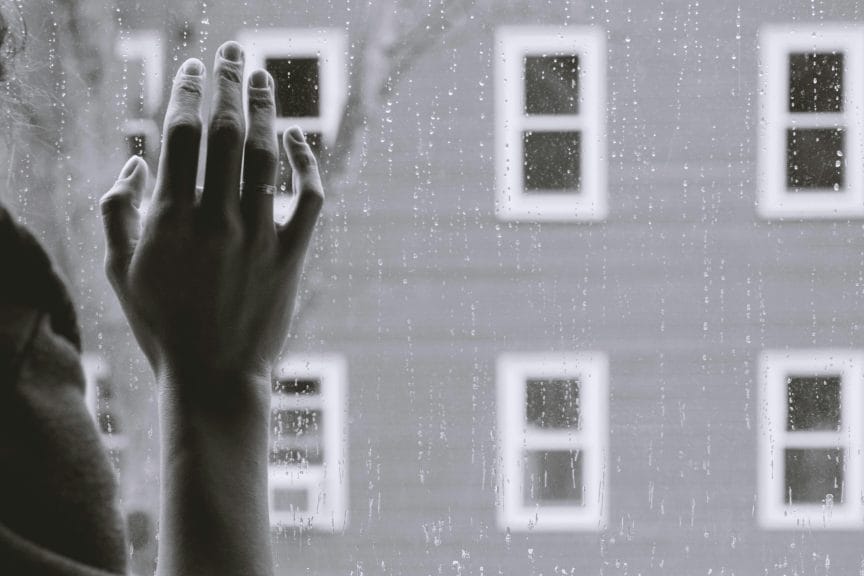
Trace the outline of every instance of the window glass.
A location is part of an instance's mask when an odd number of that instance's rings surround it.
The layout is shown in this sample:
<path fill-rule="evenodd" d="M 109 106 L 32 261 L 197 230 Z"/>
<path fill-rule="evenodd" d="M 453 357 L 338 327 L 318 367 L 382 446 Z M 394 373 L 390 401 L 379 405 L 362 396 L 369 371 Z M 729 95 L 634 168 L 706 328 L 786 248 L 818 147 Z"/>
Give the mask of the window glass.
<path fill-rule="evenodd" d="M 839 376 L 828 375 L 819 377 L 797 376 L 791 376 L 787 379 L 788 393 L 788 407 L 787 430 L 791 431 L 802 430 L 838 430 L 841 426 L 841 393 L 842 381 Z"/>
<path fill-rule="evenodd" d="M 844 60 L 843 53 L 794 53 L 789 56 L 790 79 L 789 92 L 789 112 L 841 112 L 843 105 L 843 80 Z"/>
<path fill-rule="evenodd" d="M 785 483 L 787 502 L 791 504 L 843 504 L 843 471 L 844 461 L 842 449 L 786 449 L 785 454 Z"/>
<path fill-rule="evenodd" d="M 844 131 L 840 129 L 789 129 L 787 133 L 787 187 L 793 192 L 810 189 L 836 191 L 844 188 Z"/>
<path fill-rule="evenodd" d="M 525 113 L 530 114 L 579 114 L 579 55 L 562 56 L 526 56 L 524 68 Z"/>
<path fill-rule="evenodd" d="M 580 453 L 576 451 L 556 450 L 558 451 L 525 451 L 525 463 L 524 500 L 526 505 L 542 504 L 562 504 L 574 506 L 580 506 L 582 502 L 582 463 Z"/>
<path fill-rule="evenodd" d="M 277 115 L 281 117 L 314 117 L 319 115 L 320 100 L 319 95 L 319 58 L 266 58 L 265 63 L 265 68 L 272 76 L 276 85 L 277 103 Z"/>

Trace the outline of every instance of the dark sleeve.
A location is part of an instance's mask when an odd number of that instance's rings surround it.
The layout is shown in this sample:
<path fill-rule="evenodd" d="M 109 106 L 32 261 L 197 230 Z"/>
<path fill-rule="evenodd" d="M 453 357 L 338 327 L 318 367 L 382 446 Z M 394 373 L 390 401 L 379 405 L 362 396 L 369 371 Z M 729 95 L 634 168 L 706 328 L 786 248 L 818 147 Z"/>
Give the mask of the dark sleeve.
<path fill-rule="evenodd" d="M 125 574 L 126 558 L 122 522 L 117 508 L 114 476 L 84 399 L 84 380 L 80 362 L 80 339 L 73 306 L 64 285 L 37 241 L 0 206 L 0 387 L 0 564 L 4 574 L 77 575 Z"/>

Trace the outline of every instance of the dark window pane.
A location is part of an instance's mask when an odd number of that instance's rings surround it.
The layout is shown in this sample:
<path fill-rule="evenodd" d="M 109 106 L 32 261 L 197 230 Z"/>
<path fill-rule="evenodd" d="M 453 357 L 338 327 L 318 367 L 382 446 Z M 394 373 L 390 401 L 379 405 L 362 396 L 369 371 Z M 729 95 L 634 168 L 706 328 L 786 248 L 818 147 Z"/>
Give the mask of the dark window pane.
<path fill-rule="evenodd" d="M 310 444 L 298 447 L 275 446 L 270 451 L 270 463 L 276 465 L 309 465 L 314 466 L 323 464 L 323 451 L 317 441 Z"/>
<path fill-rule="evenodd" d="M 794 112 L 842 112 L 843 88 L 843 54 L 817 53 L 791 54 L 789 58 L 790 69 L 789 102 L 789 111 Z"/>
<path fill-rule="evenodd" d="M 265 67 L 272 76 L 276 85 L 276 95 L 277 117 L 313 117 L 319 115 L 320 100 L 319 89 L 319 58 L 290 58 L 274 59 L 266 59 Z"/>
<path fill-rule="evenodd" d="M 531 379 L 526 382 L 526 417 L 529 424 L 541 428 L 564 428 L 577 429 L 579 425 L 579 379 Z"/>
<path fill-rule="evenodd" d="M 278 487 L 273 489 L 272 494 L 272 505 L 274 510 L 282 512 L 289 511 L 304 511 L 308 509 L 308 491 L 290 488 L 282 488 Z"/>
<path fill-rule="evenodd" d="M 278 379 L 273 382 L 273 392 L 282 395 L 301 395 L 305 396 L 316 395 L 320 393 L 320 380 L 312 378 L 302 378 L 298 379 Z"/>
<path fill-rule="evenodd" d="M 816 189 L 839 190 L 843 187 L 845 158 L 844 143 L 844 131 L 840 129 L 788 129 L 787 134 L 787 186 L 792 192 L 803 189 L 810 191 Z"/>
<path fill-rule="evenodd" d="M 786 449 L 785 456 L 786 471 L 785 476 L 785 502 L 791 504 L 801 503 L 806 504 L 833 503 L 838 504 L 843 502 L 843 467 L 844 457 L 843 450 L 838 448 L 830 449 Z"/>
<path fill-rule="evenodd" d="M 126 140 L 127 154 L 130 155 L 145 156 L 147 152 L 147 142 L 146 135 L 142 133 L 130 133 L 126 135 Z"/>
<path fill-rule="evenodd" d="M 525 58 L 525 113 L 530 114 L 577 114 L 579 110 L 579 60 L 577 55 L 571 56 L 533 56 Z"/>
<path fill-rule="evenodd" d="M 280 192 L 287 193 L 293 193 L 292 184 L 292 170 L 287 155 L 283 147 L 280 144 L 280 161 L 279 174 L 277 180 Z M 314 132 L 305 133 L 306 140 L 315 155 L 320 158 L 322 147 L 322 138 L 320 133 Z M 279 134 L 278 136 L 280 143 L 283 135 Z"/>
<path fill-rule="evenodd" d="M 839 430 L 841 422 L 841 378 L 837 376 L 790 376 L 787 380 L 788 405 L 787 420 L 787 430 L 791 431 L 810 430 Z"/>
<path fill-rule="evenodd" d="M 124 89 L 126 97 L 126 115 L 130 118 L 141 118 L 145 117 L 145 70 L 143 61 L 139 59 L 131 59 L 124 63 L 125 67 L 125 78 Z"/>
<path fill-rule="evenodd" d="M 583 488 L 582 459 L 580 451 L 562 450 L 554 451 L 529 451 L 525 453 L 525 463 L 524 500 L 526 504 L 581 505 Z"/>
<path fill-rule="evenodd" d="M 524 152 L 524 188 L 526 192 L 539 191 L 558 191 L 579 192 L 581 181 L 580 159 L 581 155 L 581 134 L 575 131 L 565 132 L 536 132 L 528 131 L 523 134 Z"/>
<path fill-rule="evenodd" d="M 275 436 L 295 436 L 320 434 L 322 430 L 322 410 L 295 410 L 291 409 L 285 410 L 272 410 L 271 423 Z"/>

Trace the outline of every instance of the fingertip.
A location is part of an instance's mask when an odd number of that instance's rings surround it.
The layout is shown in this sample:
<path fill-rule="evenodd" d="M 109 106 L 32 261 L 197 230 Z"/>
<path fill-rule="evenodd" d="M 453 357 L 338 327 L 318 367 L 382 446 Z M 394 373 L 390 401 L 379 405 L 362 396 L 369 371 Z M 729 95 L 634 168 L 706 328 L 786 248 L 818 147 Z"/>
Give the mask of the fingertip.
<path fill-rule="evenodd" d="M 195 77 L 199 77 L 204 75 L 206 69 L 204 63 L 200 60 L 196 58 L 188 58 L 178 70 L 178 76 L 182 75 Z"/>
<path fill-rule="evenodd" d="M 249 84 L 251 88 L 269 88 L 273 86 L 273 81 L 271 75 L 265 70 L 261 69 L 257 69 L 249 76 Z"/>
<path fill-rule="evenodd" d="M 305 137 L 302 130 L 298 126 L 294 125 L 287 130 L 284 135 L 285 145 L 287 149 L 291 144 L 303 144 L 306 142 Z"/>
<path fill-rule="evenodd" d="M 222 44 L 218 51 L 220 57 L 228 61 L 238 63 L 242 62 L 244 58 L 244 51 L 242 45 L 235 41 L 230 40 Z"/>

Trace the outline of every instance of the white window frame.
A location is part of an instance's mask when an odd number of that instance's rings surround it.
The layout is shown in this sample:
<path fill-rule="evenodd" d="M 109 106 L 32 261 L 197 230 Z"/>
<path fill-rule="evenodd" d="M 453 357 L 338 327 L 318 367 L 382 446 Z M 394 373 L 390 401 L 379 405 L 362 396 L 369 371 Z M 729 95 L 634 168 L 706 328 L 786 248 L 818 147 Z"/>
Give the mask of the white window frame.
<path fill-rule="evenodd" d="M 538 353 L 508 353 L 500 355 L 497 364 L 498 435 L 501 467 L 497 521 L 500 529 L 515 531 L 600 531 L 606 527 L 608 513 L 608 358 L 603 352 L 542 352 Z M 583 504 L 578 506 L 526 506 L 523 501 L 524 487 L 524 451 L 535 450 L 582 450 Z M 580 430 L 530 430 L 526 422 L 526 387 L 528 378 L 567 378 L 578 377 L 580 381 Z"/>
<path fill-rule="evenodd" d="M 239 31 L 238 41 L 244 46 L 246 78 L 257 69 L 264 69 L 267 58 L 276 57 L 288 58 L 305 57 L 319 57 L 319 117 L 282 117 L 276 119 L 276 129 L 280 134 L 295 124 L 305 132 L 320 132 L 325 145 L 332 145 L 336 139 L 347 99 L 348 87 L 348 74 L 345 55 L 348 49 L 348 43 L 345 31 L 337 28 L 263 28 Z"/>
<path fill-rule="evenodd" d="M 144 117 L 126 118 L 123 125 L 124 134 L 128 137 L 137 134 L 144 134 L 150 153 L 160 138 L 158 126 L 155 119 L 160 110 L 164 95 L 164 75 L 165 55 L 160 33 L 155 30 L 135 30 L 133 31 L 121 31 L 115 46 L 115 53 L 122 63 L 138 60 L 142 62 L 145 76 L 143 89 Z"/>
<path fill-rule="evenodd" d="M 324 458 L 323 465 L 269 464 L 270 522 L 274 527 L 308 527 L 323 531 L 341 531 L 347 526 L 348 468 L 347 439 L 345 431 L 347 376 L 346 361 L 339 355 L 326 354 L 322 355 L 291 355 L 278 364 L 275 376 L 280 379 L 297 378 L 301 379 L 314 378 L 320 382 L 320 393 L 315 396 L 286 398 L 274 393 L 271 410 L 281 409 L 318 409 L 322 410 L 323 430 L 322 435 Z M 288 511 L 278 512 L 272 507 L 274 489 L 281 487 L 297 490 L 306 490 L 311 509 L 309 515 Z M 322 492 L 326 493 L 326 499 L 321 499 Z"/>
<path fill-rule="evenodd" d="M 97 382 L 101 379 L 110 380 L 111 372 L 103 357 L 96 353 L 84 353 L 81 360 L 85 383 L 85 404 L 92 417 L 106 449 L 122 453 L 128 447 L 128 437 L 123 433 L 113 433 L 109 434 L 103 433 L 99 427 L 98 414 L 98 403 Z"/>
<path fill-rule="evenodd" d="M 764 25 L 760 32 L 760 106 L 759 193 L 758 212 L 762 218 L 864 218 L 864 110 L 864 27 L 845 25 Z M 844 169 L 845 189 L 840 191 L 789 192 L 786 187 L 787 167 L 787 130 L 791 128 L 838 128 L 844 128 Z M 789 111 L 789 54 L 814 51 L 823 52 L 838 51 L 844 53 L 843 88 L 843 110 L 836 113 L 794 113 Z"/>
<path fill-rule="evenodd" d="M 760 525 L 767 529 L 832 530 L 864 529 L 864 488 L 862 475 L 864 460 L 864 443 L 862 439 L 862 403 L 864 399 L 864 351 L 839 350 L 771 350 L 763 352 L 760 359 L 760 382 L 759 485 L 758 514 Z M 821 504 L 787 504 L 785 494 L 785 448 L 844 448 L 844 504 L 828 507 Z M 789 375 L 839 375 L 841 379 L 841 427 L 839 431 L 787 431 L 788 394 L 786 381 Z"/>
<path fill-rule="evenodd" d="M 604 31 L 600 27 L 504 26 L 497 29 L 495 42 L 496 184 L 497 191 L 496 212 L 499 219 L 507 221 L 599 221 L 607 217 L 606 162 L 606 40 Z M 580 169 L 582 191 L 578 194 L 563 192 L 525 192 L 523 188 L 524 153 L 523 132 L 528 130 L 541 131 L 577 130 L 581 132 Z M 580 62 L 579 113 L 574 115 L 525 115 L 524 57 L 576 53 Z"/>

